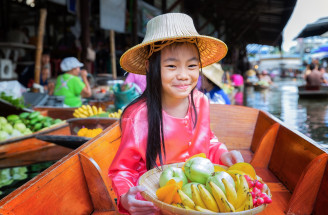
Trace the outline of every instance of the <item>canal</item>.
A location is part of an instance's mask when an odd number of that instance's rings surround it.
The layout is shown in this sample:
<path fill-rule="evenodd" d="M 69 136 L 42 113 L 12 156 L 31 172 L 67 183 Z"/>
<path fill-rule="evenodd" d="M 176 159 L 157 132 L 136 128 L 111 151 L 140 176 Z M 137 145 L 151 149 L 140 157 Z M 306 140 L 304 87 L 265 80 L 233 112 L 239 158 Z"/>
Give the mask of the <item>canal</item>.
<path fill-rule="evenodd" d="M 256 108 L 270 113 L 285 123 L 290 128 L 297 130 L 328 148 L 328 99 L 299 99 L 297 86 L 302 84 L 304 80 L 300 79 L 285 78 L 283 79 L 275 79 L 274 83 L 269 90 L 261 91 L 255 91 L 253 87 L 246 87 L 245 90 L 244 103 L 246 106 Z M 14 190 L 53 164 L 55 162 L 47 162 L 28 166 L 2 169 L 0 171 L 0 199 L 7 195 Z"/>
<path fill-rule="evenodd" d="M 328 147 L 328 99 L 307 99 L 299 98 L 297 86 L 304 84 L 303 79 L 283 78 L 285 79 L 275 79 L 274 83 L 269 90 L 261 91 L 255 91 L 253 87 L 245 87 L 245 95 L 244 102 L 245 106 L 256 108 L 270 113 L 285 123 L 289 127 L 299 131 L 325 147 Z"/>

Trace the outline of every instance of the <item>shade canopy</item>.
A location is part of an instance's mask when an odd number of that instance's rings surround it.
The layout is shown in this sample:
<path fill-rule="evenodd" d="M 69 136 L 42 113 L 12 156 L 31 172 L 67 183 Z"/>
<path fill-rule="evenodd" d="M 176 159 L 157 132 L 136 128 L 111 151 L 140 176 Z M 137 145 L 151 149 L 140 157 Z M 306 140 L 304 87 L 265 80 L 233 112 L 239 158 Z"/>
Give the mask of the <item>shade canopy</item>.
<path fill-rule="evenodd" d="M 327 32 L 328 30 L 328 17 L 325 17 L 321 18 L 315 22 L 307 25 L 305 27 L 301 32 L 295 39 L 298 38 L 304 38 L 314 36 L 319 36 Z"/>

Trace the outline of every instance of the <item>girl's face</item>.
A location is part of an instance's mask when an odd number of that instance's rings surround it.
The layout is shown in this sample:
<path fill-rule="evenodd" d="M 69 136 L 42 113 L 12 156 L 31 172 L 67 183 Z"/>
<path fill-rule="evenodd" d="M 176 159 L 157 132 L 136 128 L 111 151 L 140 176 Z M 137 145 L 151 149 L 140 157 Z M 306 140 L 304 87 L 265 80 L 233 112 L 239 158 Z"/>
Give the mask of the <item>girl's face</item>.
<path fill-rule="evenodd" d="M 191 92 L 195 87 L 197 83 L 199 75 L 199 57 L 198 52 L 195 46 L 192 44 L 183 43 L 185 44 L 181 44 L 165 47 L 161 52 L 161 68 L 162 90 L 162 98 L 179 99 L 184 99 L 188 97 Z"/>

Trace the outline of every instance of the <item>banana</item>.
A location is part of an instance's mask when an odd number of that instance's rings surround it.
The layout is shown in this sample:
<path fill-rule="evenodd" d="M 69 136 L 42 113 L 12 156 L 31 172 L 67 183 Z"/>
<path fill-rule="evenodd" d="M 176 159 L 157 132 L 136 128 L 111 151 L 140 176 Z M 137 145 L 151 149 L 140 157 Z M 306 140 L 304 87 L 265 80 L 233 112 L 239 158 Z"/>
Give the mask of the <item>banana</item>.
<path fill-rule="evenodd" d="M 87 111 L 89 115 L 90 116 L 94 115 L 92 109 L 90 105 L 87 105 Z"/>
<path fill-rule="evenodd" d="M 103 113 L 103 111 L 101 107 L 99 107 L 98 110 L 98 114 Z"/>
<path fill-rule="evenodd" d="M 204 185 L 200 184 L 198 184 L 198 190 L 199 188 L 201 198 L 206 206 L 206 208 L 210 210 L 215 212 L 219 212 L 220 211 L 216 202 L 214 198 L 210 193 L 205 187 Z"/>
<path fill-rule="evenodd" d="M 230 202 L 234 207 L 236 204 L 237 198 L 237 194 L 235 189 L 233 185 L 224 178 L 222 178 L 222 181 L 225 187 L 226 195 L 228 202 Z"/>
<path fill-rule="evenodd" d="M 235 212 L 235 209 L 233 205 L 226 199 L 221 199 L 221 202 L 222 200 L 225 206 L 225 212 Z"/>
<path fill-rule="evenodd" d="M 85 110 L 81 108 L 78 108 L 77 110 L 76 108 L 76 112 L 83 114 L 86 116 L 89 116 L 89 113 Z"/>
<path fill-rule="evenodd" d="M 246 202 L 244 208 L 244 210 L 249 210 L 253 208 L 253 200 L 252 195 L 249 191 L 247 194 Z"/>
<path fill-rule="evenodd" d="M 216 213 L 212 211 L 204 208 L 197 205 L 196 204 L 195 208 L 197 211 L 204 212 L 209 214 L 212 213 Z"/>
<path fill-rule="evenodd" d="M 253 207 L 253 201 L 252 194 L 249 192 L 248 191 L 247 196 L 245 201 L 238 209 L 237 207 L 236 212 L 238 212 L 252 209 Z"/>
<path fill-rule="evenodd" d="M 81 108 L 85 110 L 87 110 L 87 107 L 84 105 L 82 105 Z"/>
<path fill-rule="evenodd" d="M 179 188 L 177 192 L 179 193 L 179 194 L 183 205 L 188 207 L 192 209 L 196 208 L 195 207 L 195 204 L 192 199 L 191 199 L 180 189 Z"/>
<path fill-rule="evenodd" d="M 96 106 L 92 106 L 93 114 L 96 115 L 98 114 L 98 111 Z"/>
<path fill-rule="evenodd" d="M 247 195 L 247 192 L 249 192 L 249 189 L 248 184 L 244 176 L 242 175 L 238 175 L 239 181 L 239 182 L 237 190 L 237 200 L 235 206 L 235 208 L 239 208 L 243 203 L 246 199 Z"/>
<path fill-rule="evenodd" d="M 200 193 L 197 187 L 195 187 L 197 186 L 193 184 L 191 185 L 192 199 L 196 205 L 197 206 L 199 206 L 203 208 L 207 208 L 206 207 L 202 199 L 201 198 Z"/>
<path fill-rule="evenodd" d="M 226 212 L 226 208 L 225 203 L 226 197 L 224 193 L 221 189 L 221 188 L 217 186 L 214 182 L 210 181 L 209 184 L 211 188 L 212 192 L 213 195 L 215 199 L 218 206 L 219 206 L 220 212 Z"/>

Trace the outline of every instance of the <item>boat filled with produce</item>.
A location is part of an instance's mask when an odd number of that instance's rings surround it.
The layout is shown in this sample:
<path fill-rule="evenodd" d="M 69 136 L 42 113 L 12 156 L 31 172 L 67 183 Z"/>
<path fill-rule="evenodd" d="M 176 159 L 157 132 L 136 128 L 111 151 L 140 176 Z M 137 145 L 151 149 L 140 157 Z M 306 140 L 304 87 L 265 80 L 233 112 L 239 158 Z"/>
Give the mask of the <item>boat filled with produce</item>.
<path fill-rule="evenodd" d="M 43 116 L 39 111 L 36 111 L 32 112 L 24 112 L 18 115 L 14 114 L 8 115 L 7 117 L 1 116 L 0 117 L 0 141 L 6 141 L 6 140 L 32 134 L 32 133 L 37 132 L 43 129 L 51 127 L 56 124 L 60 123 L 63 121 L 60 119 L 54 119 L 48 116 Z"/>

